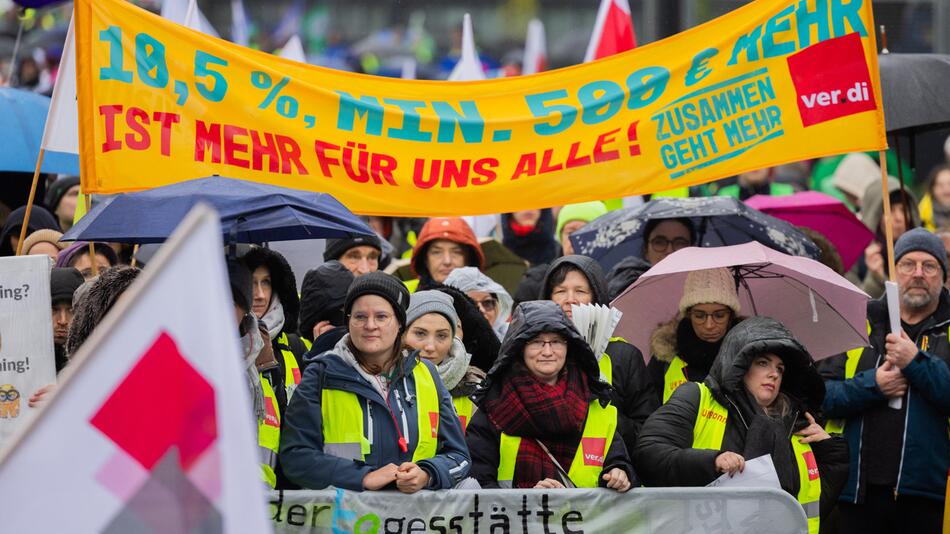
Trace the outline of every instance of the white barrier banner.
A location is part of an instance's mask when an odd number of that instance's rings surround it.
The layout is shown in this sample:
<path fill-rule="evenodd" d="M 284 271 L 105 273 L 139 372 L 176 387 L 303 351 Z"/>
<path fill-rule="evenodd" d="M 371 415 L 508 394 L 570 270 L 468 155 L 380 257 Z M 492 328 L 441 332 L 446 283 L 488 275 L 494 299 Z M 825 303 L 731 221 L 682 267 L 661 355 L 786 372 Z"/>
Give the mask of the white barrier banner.
<path fill-rule="evenodd" d="M 16 430 L 27 422 L 36 410 L 28 407 L 27 400 L 39 387 L 54 382 L 56 377 L 52 337 L 50 279 L 50 258 L 45 255 L 0 258 L 0 450 Z"/>
<path fill-rule="evenodd" d="M 445 534 L 571 534 L 608 532 L 677 534 L 686 533 L 761 534 L 797 534 L 807 532 L 806 518 L 801 507 L 793 497 L 781 490 L 762 488 L 643 488 L 620 494 L 606 489 L 542 490 L 460 490 L 433 492 L 424 491 L 410 496 L 395 492 L 353 492 L 341 490 L 273 492 L 270 510 L 276 533 Z"/>

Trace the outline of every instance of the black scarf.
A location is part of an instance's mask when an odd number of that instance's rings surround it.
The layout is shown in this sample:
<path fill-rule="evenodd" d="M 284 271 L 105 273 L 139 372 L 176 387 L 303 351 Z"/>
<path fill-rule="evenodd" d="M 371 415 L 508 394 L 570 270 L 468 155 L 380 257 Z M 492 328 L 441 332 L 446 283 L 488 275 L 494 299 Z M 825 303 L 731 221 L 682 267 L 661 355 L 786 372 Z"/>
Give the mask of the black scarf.
<path fill-rule="evenodd" d="M 687 364 L 686 374 L 689 381 L 703 381 L 708 374 L 712 364 L 718 354 L 724 337 L 717 342 L 711 343 L 704 341 L 697 336 L 688 317 L 678 323 L 676 334 L 677 355 Z"/>

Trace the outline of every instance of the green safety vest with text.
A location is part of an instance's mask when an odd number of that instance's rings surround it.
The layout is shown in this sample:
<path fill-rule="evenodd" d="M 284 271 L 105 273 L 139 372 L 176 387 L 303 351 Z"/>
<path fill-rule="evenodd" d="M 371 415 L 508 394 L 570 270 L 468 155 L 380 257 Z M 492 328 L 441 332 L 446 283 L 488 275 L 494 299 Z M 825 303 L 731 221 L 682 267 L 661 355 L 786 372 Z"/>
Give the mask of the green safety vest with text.
<path fill-rule="evenodd" d="M 372 443 L 364 434 L 364 417 L 363 408 L 357 395 L 346 391 L 323 388 L 321 410 L 323 422 L 324 452 L 338 457 L 360 461 L 365 461 L 365 457 L 370 453 Z M 434 457 L 437 453 L 439 418 L 439 397 L 433 377 L 427 366 L 418 361 L 411 372 L 415 383 L 418 430 L 418 440 L 413 450 L 412 461 L 415 462 Z"/>
<path fill-rule="evenodd" d="M 276 396 L 269 380 L 259 373 L 264 402 L 265 412 L 264 418 L 258 422 L 258 440 L 262 480 L 273 490 L 276 486 L 276 476 L 275 471 L 280 439 L 280 415 Z"/>
<path fill-rule="evenodd" d="M 473 410 L 474 405 L 471 399 L 466 396 L 452 397 L 453 405 L 460 420 L 463 432 L 463 434 L 466 432 L 467 426 L 471 419 L 474 409 Z"/>
<path fill-rule="evenodd" d="M 577 488 L 594 488 L 598 487 L 606 455 L 610 448 L 617 424 L 617 409 L 610 403 L 604 408 L 596 398 L 590 404 L 581 439 L 567 475 Z M 501 433 L 499 447 L 500 451 L 497 480 L 501 488 L 511 488 L 518 454 L 522 438 Z"/>
<path fill-rule="evenodd" d="M 681 385 L 688 381 L 684 371 L 687 366 L 686 362 L 676 355 L 671 361 L 667 370 L 664 375 L 664 384 L 662 401 L 665 405 L 675 390 Z"/>
<path fill-rule="evenodd" d="M 815 457 L 810 445 L 800 443 L 800 437 L 793 435 L 791 441 L 799 475 L 800 489 L 796 497 L 803 508 L 807 517 L 809 534 L 818 534 L 820 518 L 819 513 L 819 505 L 821 490 L 820 474 Z M 700 403 L 693 431 L 692 448 L 720 450 L 725 433 L 728 417 L 728 410 L 716 401 L 708 387 L 702 383 L 697 383 L 700 389 Z"/>

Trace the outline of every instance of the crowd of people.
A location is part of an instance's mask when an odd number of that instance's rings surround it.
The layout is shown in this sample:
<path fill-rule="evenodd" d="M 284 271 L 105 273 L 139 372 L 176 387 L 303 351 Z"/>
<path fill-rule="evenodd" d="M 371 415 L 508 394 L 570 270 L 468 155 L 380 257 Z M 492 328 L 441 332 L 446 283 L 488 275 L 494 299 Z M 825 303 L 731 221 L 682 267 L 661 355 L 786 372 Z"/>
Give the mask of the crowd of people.
<path fill-rule="evenodd" d="M 892 189 L 891 202 L 902 335 L 891 335 L 886 301 L 881 295 L 886 270 L 880 177 L 857 180 L 852 171 L 866 163 L 863 153 L 847 156 L 833 179 L 877 237 L 854 268 L 845 274 L 833 246 L 823 239 L 821 260 L 872 295 L 866 310 L 870 344 L 818 362 L 785 326 L 771 318 L 744 315 L 735 273 L 726 267 L 689 272 L 674 317 L 655 317 L 648 355 L 618 336 L 597 355 L 573 323 L 573 305 L 607 305 L 645 271 L 679 249 L 698 245 L 697 230 L 690 218 L 648 220 L 642 246 L 606 274 L 596 259 L 573 253 L 569 235 L 609 211 L 601 201 L 495 216 L 484 237 L 476 236 L 480 218 L 368 219 L 378 234 L 326 240 L 322 263 L 306 272 L 298 293 L 296 272 L 279 252 L 260 245 L 225 250 L 234 309 L 258 430 L 261 476 L 267 487 L 280 489 L 337 487 L 355 491 L 396 490 L 407 493 L 458 488 L 540 488 L 603 487 L 623 493 L 634 487 L 705 486 L 721 476 L 742 473 L 746 461 L 770 454 L 781 486 L 801 503 L 811 532 L 936 532 L 941 528 L 950 456 L 950 341 L 950 306 L 944 226 L 950 219 L 950 166 L 935 168 L 920 204 L 908 189 Z M 63 244 L 61 232 L 72 223 L 77 180 L 63 177 L 50 185 L 45 207 L 33 206 L 21 253 L 49 255 L 55 264 L 50 276 L 56 370 L 61 370 L 140 272 L 131 249 L 104 243 Z M 720 193 L 740 196 L 787 193 L 769 171 L 745 175 Z M 0 234 L 3 255 L 15 254 L 24 220 L 22 207 L 9 215 Z M 56 389 L 50 384 L 31 395 L 31 405 L 43 403 Z"/>

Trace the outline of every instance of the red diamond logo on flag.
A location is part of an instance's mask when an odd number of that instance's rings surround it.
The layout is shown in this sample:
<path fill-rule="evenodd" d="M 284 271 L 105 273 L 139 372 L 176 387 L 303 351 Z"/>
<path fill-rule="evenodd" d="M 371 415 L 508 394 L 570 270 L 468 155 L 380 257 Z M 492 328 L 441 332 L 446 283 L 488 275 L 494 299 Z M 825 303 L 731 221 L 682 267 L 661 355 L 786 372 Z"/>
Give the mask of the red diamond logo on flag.
<path fill-rule="evenodd" d="M 214 388 L 181 354 L 174 340 L 163 330 L 89 422 L 150 472 L 172 445 L 179 449 L 181 468 L 186 471 L 217 438 Z"/>

